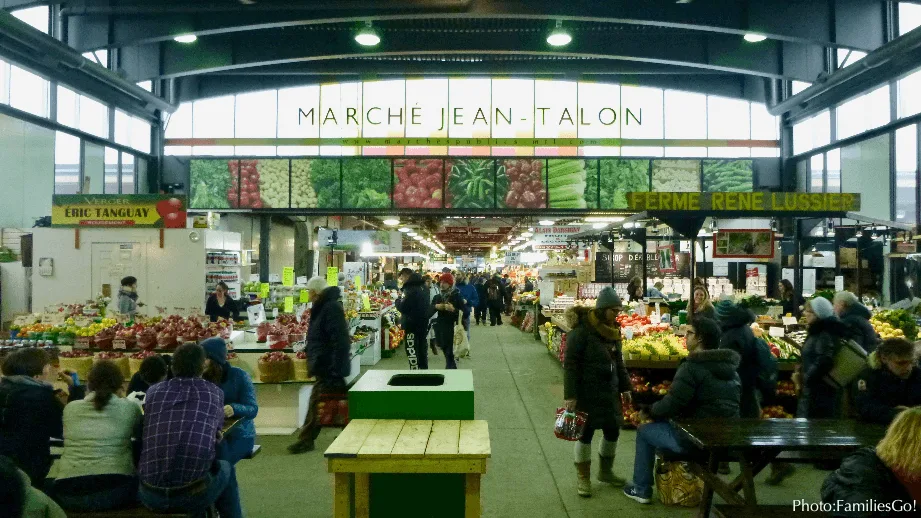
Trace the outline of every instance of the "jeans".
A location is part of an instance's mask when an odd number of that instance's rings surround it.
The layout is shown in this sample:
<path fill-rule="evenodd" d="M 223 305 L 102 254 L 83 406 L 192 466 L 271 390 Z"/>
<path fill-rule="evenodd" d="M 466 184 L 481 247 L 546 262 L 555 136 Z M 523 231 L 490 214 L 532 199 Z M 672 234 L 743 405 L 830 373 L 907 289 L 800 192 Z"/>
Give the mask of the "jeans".
<path fill-rule="evenodd" d="M 470 340 L 470 325 L 471 323 L 470 312 L 466 312 L 463 317 L 462 324 L 465 330 L 468 341 Z"/>
<path fill-rule="evenodd" d="M 87 476 L 56 480 L 53 489 L 53 495 L 56 501 L 65 509 L 72 512 L 82 512 L 105 511 L 131 507 L 135 506 L 138 500 L 138 482 L 136 477 L 121 475 L 104 475 L 100 476 Z M 90 491 L 85 491 L 89 488 L 94 488 Z"/>
<path fill-rule="evenodd" d="M 255 437 L 241 437 L 232 435 L 225 438 L 218 444 L 217 451 L 217 458 L 221 460 L 225 460 L 233 465 L 250 455 L 255 443 Z"/>
<path fill-rule="evenodd" d="M 454 324 L 449 322 L 447 323 L 436 323 L 435 327 L 436 341 L 438 345 L 442 350 L 444 354 L 446 362 L 446 369 L 458 369 L 454 357 Z"/>
<path fill-rule="evenodd" d="M 139 491 L 139 497 L 144 506 L 156 512 L 180 511 L 199 516 L 204 516 L 210 506 L 214 505 L 222 518 L 243 518 L 234 466 L 225 461 L 216 460 L 210 471 L 205 477 L 205 489 L 195 492 L 190 492 L 174 489 L 151 488 L 141 483 Z"/>
<path fill-rule="evenodd" d="M 636 439 L 636 449 L 634 465 L 633 483 L 639 494 L 645 497 L 651 497 L 654 483 L 653 471 L 656 453 L 656 449 L 662 449 L 677 453 L 688 453 L 696 450 L 693 445 L 688 442 L 680 432 L 667 422 L 653 422 L 639 428 Z"/>
<path fill-rule="evenodd" d="M 407 329 L 405 339 L 407 357 L 410 370 L 428 370 L 428 354 L 427 339 L 428 329 L 427 324 L 421 329 L 411 330 Z"/>

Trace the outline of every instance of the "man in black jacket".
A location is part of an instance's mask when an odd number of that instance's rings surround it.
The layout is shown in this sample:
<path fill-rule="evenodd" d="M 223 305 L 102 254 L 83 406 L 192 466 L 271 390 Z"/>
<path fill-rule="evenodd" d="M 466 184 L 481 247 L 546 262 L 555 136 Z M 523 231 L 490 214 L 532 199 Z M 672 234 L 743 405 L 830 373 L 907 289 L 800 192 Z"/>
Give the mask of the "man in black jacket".
<path fill-rule="evenodd" d="M 474 310 L 476 323 L 477 325 L 486 324 L 487 322 L 487 309 L 488 301 L 487 303 L 486 280 L 482 277 L 476 278 L 475 285 L 478 296 L 478 303 Z"/>
<path fill-rule="evenodd" d="M 40 348 L 24 348 L 9 355 L 3 363 L 3 377 L 0 381 L 0 454 L 9 457 L 28 475 L 34 487 L 42 488 L 52 464 L 49 439 L 63 437 L 63 395 L 50 384 L 55 374 L 48 354 Z M 83 398 L 85 392 L 83 387 L 77 384 L 68 372 L 58 373 L 58 378 L 69 385 L 69 401 Z"/>
<path fill-rule="evenodd" d="M 317 380 L 312 389 L 307 416 L 299 434 L 299 440 L 288 448 L 289 452 L 295 454 L 314 450 L 314 442 L 320 433 L 319 404 L 332 397 L 346 394 L 345 378 L 349 376 L 351 368 L 349 327 L 341 300 L 341 292 L 338 286 L 327 287 L 326 278 L 317 276 L 309 280 L 307 284 L 311 302 L 310 321 L 306 339 L 306 348 L 309 370 Z"/>
<path fill-rule="evenodd" d="M 410 370 L 420 370 L 428 370 L 428 351 L 426 344 L 429 320 L 432 314 L 430 293 L 421 275 L 405 267 L 400 273 L 400 280 L 403 284 L 401 297 L 396 301 L 396 307 L 402 315 L 401 325 L 406 333 L 405 338 L 407 356 Z"/>
<path fill-rule="evenodd" d="M 856 407 L 860 420 L 889 425 L 902 411 L 921 404 L 921 369 L 918 365 L 919 356 L 913 344 L 902 338 L 892 338 L 883 341 L 868 359 L 869 366 L 855 381 L 854 390 Z"/>
<path fill-rule="evenodd" d="M 723 301 L 716 305 L 716 311 L 721 329 L 720 348 L 733 350 L 740 355 L 741 359 L 738 371 L 741 383 L 740 418 L 760 418 L 760 407 L 756 393 L 758 377 L 761 369 L 758 358 L 757 340 L 750 326 L 756 318 L 749 309 L 736 305 L 729 301 Z"/>
<path fill-rule="evenodd" d="M 872 315 L 869 309 L 860 302 L 856 295 L 848 291 L 843 291 L 835 294 L 833 301 L 835 312 L 844 324 L 848 326 L 851 332 L 851 338 L 865 349 L 868 354 L 873 352 L 880 343 L 880 337 L 869 321 Z"/>

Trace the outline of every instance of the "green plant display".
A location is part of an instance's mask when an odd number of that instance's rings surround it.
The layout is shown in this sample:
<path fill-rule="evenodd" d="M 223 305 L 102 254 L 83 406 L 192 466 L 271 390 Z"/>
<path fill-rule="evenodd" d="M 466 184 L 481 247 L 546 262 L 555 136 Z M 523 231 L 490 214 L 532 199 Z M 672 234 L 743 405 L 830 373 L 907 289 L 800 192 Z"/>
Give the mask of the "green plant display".
<path fill-rule="evenodd" d="M 600 159 L 598 182 L 600 182 L 600 209 L 627 209 L 626 192 L 649 192 L 649 160 L 611 159 Z"/>
<path fill-rule="evenodd" d="M 214 209 L 231 208 L 231 202 L 235 205 L 238 197 L 238 191 L 232 183 L 231 175 L 227 160 L 190 160 L 190 208 L 197 209 Z"/>
<path fill-rule="evenodd" d="M 343 208 L 389 208 L 391 204 L 391 159 L 342 159 L 343 179 L 342 192 Z"/>

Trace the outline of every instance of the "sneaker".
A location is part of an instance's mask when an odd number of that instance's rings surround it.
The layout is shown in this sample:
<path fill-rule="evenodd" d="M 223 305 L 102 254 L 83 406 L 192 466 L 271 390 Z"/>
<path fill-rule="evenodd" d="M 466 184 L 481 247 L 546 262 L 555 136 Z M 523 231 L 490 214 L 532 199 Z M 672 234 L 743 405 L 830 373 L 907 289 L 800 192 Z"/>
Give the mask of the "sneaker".
<path fill-rule="evenodd" d="M 644 504 L 650 504 L 652 495 L 646 496 L 641 494 L 636 487 L 636 486 L 632 484 L 628 484 L 624 487 L 623 494 L 627 497 L 639 503 Z"/>
<path fill-rule="evenodd" d="M 303 442 L 298 442 L 289 446 L 287 449 L 290 454 L 299 454 L 316 450 L 315 449 L 315 445 L 313 441 L 307 441 Z"/>

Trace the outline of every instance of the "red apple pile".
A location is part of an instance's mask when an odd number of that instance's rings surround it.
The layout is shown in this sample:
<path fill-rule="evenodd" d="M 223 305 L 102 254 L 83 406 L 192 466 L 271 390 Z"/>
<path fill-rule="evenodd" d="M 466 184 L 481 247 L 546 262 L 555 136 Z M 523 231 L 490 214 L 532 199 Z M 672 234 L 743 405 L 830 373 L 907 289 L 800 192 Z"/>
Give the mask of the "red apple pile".
<path fill-rule="evenodd" d="M 394 204 L 398 208 L 442 208 L 445 162 L 441 159 L 395 159 L 394 163 L 396 178 L 393 197 Z"/>
<path fill-rule="evenodd" d="M 144 350 L 135 353 L 130 356 L 131 359 L 142 360 L 152 357 L 158 354 L 150 350 Z"/>
<path fill-rule="evenodd" d="M 291 361 L 291 359 L 288 355 L 283 352 L 279 351 L 272 351 L 264 354 L 260 357 L 259 361 L 268 363 L 275 362 L 280 362 Z"/>
<path fill-rule="evenodd" d="M 786 412 L 784 408 L 779 405 L 774 406 L 769 406 L 762 409 L 761 418 L 771 418 L 792 419 L 794 416 L 791 414 Z"/>
<path fill-rule="evenodd" d="M 182 201 L 177 198 L 172 198 L 158 202 L 155 207 L 157 212 L 162 219 L 164 228 L 185 228 L 186 224 L 186 210 Z"/>
<path fill-rule="evenodd" d="M 125 357 L 125 353 L 114 351 L 105 351 L 97 354 L 96 358 L 99 360 L 107 360 L 120 359 Z"/>
<path fill-rule="evenodd" d="M 74 350 L 70 351 L 66 351 L 59 354 L 60 357 L 69 358 L 80 358 L 91 357 L 92 353 L 88 351 L 84 350 Z"/>

